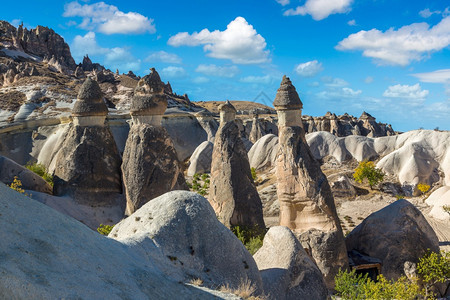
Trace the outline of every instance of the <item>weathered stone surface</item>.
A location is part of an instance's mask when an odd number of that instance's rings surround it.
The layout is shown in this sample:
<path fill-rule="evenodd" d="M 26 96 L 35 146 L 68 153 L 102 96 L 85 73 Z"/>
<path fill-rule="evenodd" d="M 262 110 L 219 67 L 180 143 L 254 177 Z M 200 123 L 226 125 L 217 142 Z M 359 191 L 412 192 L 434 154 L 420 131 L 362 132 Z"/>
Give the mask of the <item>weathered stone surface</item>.
<path fill-rule="evenodd" d="M 281 95 L 276 97 L 274 104 L 277 99 L 285 97 L 283 90 L 289 90 L 291 99 L 284 100 L 285 106 L 276 106 L 279 119 L 284 121 L 279 123 L 279 148 L 276 164 L 277 188 L 278 200 L 280 204 L 280 225 L 289 227 L 295 234 L 303 234 L 309 231 L 314 231 L 314 235 L 309 238 L 308 245 L 312 250 L 311 254 L 316 261 L 324 276 L 326 284 L 331 289 L 334 285 L 334 277 L 340 268 L 346 268 L 348 263 L 344 240 L 336 210 L 334 200 L 327 178 L 322 172 L 319 164 L 313 156 L 305 139 L 305 133 L 301 125 L 301 111 L 297 100 L 298 95 L 289 79 L 284 76 L 280 87 Z M 315 237 L 321 237 L 320 241 Z"/>
<path fill-rule="evenodd" d="M 240 226 L 265 228 L 263 218 L 261 201 L 252 178 L 246 149 L 240 136 L 240 132 L 238 127 L 234 121 L 234 115 L 229 117 L 228 113 L 234 114 L 232 109 L 227 106 L 221 110 L 221 122 L 215 138 L 211 168 L 210 202 L 215 211 L 220 221 L 228 227 L 236 225 Z"/>
<path fill-rule="evenodd" d="M 0 155 L 0 182 L 7 184 L 11 184 L 13 181 L 16 175 L 21 182 L 23 189 L 31 190 L 45 193 L 52 194 L 52 187 L 42 178 L 38 175 L 24 167 L 9 159 Z"/>
<path fill-rule="evenodd" d="M 55 156 L 54 187 L 54 191 L 56 195 L 72 194 L 80 201 L 88 201 L 93 204 L 97 204 L 108 202 L 106 197 L 99 197 L 94 195 L 98 193 L 121 193 L 122 189 L 120 170 L 121 160 L 111 132 L 108 127 L 98 126 L 87 127 L 70 125 L 66 136 L 61 148 Z M 93 197 L 86 197 L 89 193 Z"/>
<path fill-rule="evenodd" d="M 126 213 L 129 215 L 149 201 L 169 191 L 179 189 L 187 189 L 183 174 L 182 166 L 179 162 L 172 142 L 165 129 L 161 127 L 146 124 L 134 125 L 130 130 L 123 155 L 123 162 L 122 166 L 123 180 L 127 197 L 127 206 Z"/>
<path fill-rule="evenodd" d="M 265 131 L 264 127 L 259 119 L 257 114 L 255 114 L 253 120 L 251 130 L 249 136 L 249 140 L 253 143 L 254 143 L 260 139 L 265 133 Z"/>
<path fill-rule="evenodd" d="M 216 299 L 239 299 L 235 296 L 221 293 L 184 284 L 166 275 L 156 266 L 154 261 L 129 245 L 102 236 L 74 219 L 67 217 L 44 205 L 12 190 L 0 183 L 0 205 L 1 209 L 0 226 L 0 252 L 2 256 L 0 267 L 0 298 L 5 299 Z M 170 261 L 155 248 L 154 253 L 160 263 L 166 261 L 165 270 L 172 268 Z"/>
<path fill-rule="evenodd" d="M 442 220 L 450 220 L 450 215 L 442 208 L 445 206 L 450 206 L 450 186 L 443 186 L 435 191 L 426 199 L 426 203 L 432 207 L 432 208 L 429 214 L 433 217 Z"/>
<path fill-rule="evenodd" d="M 292 232 L 287 227 L 279 226 L 271 227 L 264 237 L 263 246 L 255 253 L 254 258 L 262 277 L 265 294 L 270 295 L 270 299 L 327 299 L 328 295 L 328 291 L 320 271 L 305 251 L 300 243 Z"/>
<path fill-rule="evenodd" d="M 273 104 L 276 110 L 283 110 L 287 109 L 292 110 L 300 110 L 304 107 L 296 91 L 289 78 L 284 75 L 281 82 L 280 87 L 277 91 L 277 93 Z"/>
<path fill-rule="evenodd" d="M 182 281 L 188 281 L 193 278 L 199 278 L 203 280 L 205 285 L 215 287 L 228 284 L 235 289 L 243 280 L 248 279 L 257 287 L 258 291 L 262 292 L 262 282 L 255 261 L 236 236 L 218 221 L 214 211 L 206 199 L 196 193 L 184 191 L 174 191 L 165 194 L 147 203 L 126 219 L 115 226 L 108 236 L 129 245 L 151 261 L 153 260 L 161 270 Z M 171 262 L 173 268 L 169 269 L 157 259 L 152 259 L 156 253 L 155 246 L 161 251 L 167 262 Z"/>
<path fill-rule="evenodd" d="M 5 21 L 0 21 L 0 42 L 8 43 L 16 49 L 24 51 L 26 53 L 35 55 L 41 57 L 41 58 L 54 56 L 65 67 L 71 70 L 75 70 L 76 65 L 71 55 L 69 46 L 65 43 L 63 38 L 52 30 L 46 27 L 38 26 L 34 29 L 29 30 L 21 25 L 16 29 L 16 28 Z"/>
<path fill-rule="evenodd" d="M 437 236 L 420 211 L 412 204 L 406 200 L 401 199 L 374 213 L 369 216 L 346 237 L 346 243 L 348 251 L 355 250 L 360 252 L 379 259 L 382 261 L 381 273 L 389 279 L 396 279 L 404 274 L 404 265 L 407 261 L 417 263 L 420 257 L 422 257 L 427 249 L 438 252 L 439 250 L 439 242 Z"/>
<path fill-rule="evenodd" d="M 276 159 L 278 150 L 278 136 L 271 134 L 267 134 L 257 141 L 252 147 L 248 153 L 249 160 L 250 166 L 257 170 L 261 170 L 268 169 L 275 166 Z"/>
<path fill-rule="evenodd" d="M 210 173 L 211 169 L 211 165 L 213 149 L 214 145 L 211 141 L 205 141 L 198 146 L 192 155 L 190 159 L 190 164 L 187 173 L 188 176 L 193 176 L 197 173 Z"/>
<path fill-rule="evenodd" d="M 330 184 L 331 190 L 334 196 L 341 197 L 352 197 L 356 195 L 356 191 L 354 187 L 351 183 L 349 179 L 346 174 L 334 174 L 330 176 L 329 175 L 328 180 Z"/>
<path fill-rule="evenodd" d="M 109 113 L 106 105 L 103 100 L 103 94 L 98 83 L 94 80 L 88 77 L 84 82 L 81 87 L 78 94 L 77 100 L 74 105 L 72 112 L 72 115 L 77 117 L 86 116 L 105 116 Z"/>

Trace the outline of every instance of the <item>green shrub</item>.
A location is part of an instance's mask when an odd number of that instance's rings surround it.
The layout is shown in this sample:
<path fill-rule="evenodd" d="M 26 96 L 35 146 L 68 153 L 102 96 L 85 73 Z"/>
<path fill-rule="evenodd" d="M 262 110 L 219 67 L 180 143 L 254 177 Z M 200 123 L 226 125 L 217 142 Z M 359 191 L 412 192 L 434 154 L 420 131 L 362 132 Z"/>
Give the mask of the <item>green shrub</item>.
<path fill-rule="evenodd" d="M 41 177 L 53 187 L 54 184 L 52 175 L 48 173 L 44 165 L 40 164 L 39 164 L 36 162 L 33 163 L 29 162 L 25 167 L 31 171 L 35 173 Z"/>
<path fill-rule="evenodd" d="M 256 172 L 256 170 L 253 166 L 251 169 L 251 175 L 254 181 L 256 181 L 257 177 Z"/>
<path fill-rule="evenodd" d="M 230 229 L 243 244 L 250 253 L 252 255 L 256 253 L 262 246 L 265 233 L 265 231 L 262 232 L 262 230 L 256 227 L 252 228 L 248 228 L 244 226 L 234 226 Z"/>
<path fill-rule="evenodd" d="M 350 272 L 340 270 L 335 279 L 335 288 L 337 295 L 345 299 L 351 300 L 362 299 L 406 299 L 404 300 L 423 298 L 424 294 L 419 285 L 417 278 L 410 281 L 407 277 L 403 276 L 396 281 L 386 279 L 383 275 L 379 275 L 376 282 L 366 276 L 368 275 L 356 274 L 354 269 Z"/>
<path fill-rule="evenodd" d="M 369 184 L 370 188 L 371 189 L 372 189 L 374 185 L 375 185 L 382 181 L 384 177 L 384 174 L 382 170 L 378 168 L 376 168 L 374 162 L 368 161 L 362 161 L 364 162 L 360 162 L 353 175 L 354 178 L 356 182 L 362 183 L 366 178 Z"/>
<path fill-rule="evenodd" d="M 448 289 L 450 278 L 450 252 L 442 251 L 439 253 L 428 251 L 423 257 L 419 259 L 419 262 L 417 266 L 417 270 L 421 277 L 424 283 L 427 295 L 431 293 L 431 289 L 439 283 L 446 283 Z M 441 296 L 445 296 L 445 292 L 441 295 Z"/>
<path fill-rule="evenodd" d="M 98 228 L 97 229 L 98 232 L 103 235 L 108 236 L 108 235 L 111 231 L 113 229 L 114 225 L 106 225 L 100 224 Z"/>
<path fill-rule="evenodd" d="M 188 183 L 188 187 L 199 194 L 203 196 L 207 194 L 209 190 L 210 184 L 209 174 L 203 173 L 205 174 L 201 174 L 197 173 L 193 176 L 192 183 L 193 184 Z"/>

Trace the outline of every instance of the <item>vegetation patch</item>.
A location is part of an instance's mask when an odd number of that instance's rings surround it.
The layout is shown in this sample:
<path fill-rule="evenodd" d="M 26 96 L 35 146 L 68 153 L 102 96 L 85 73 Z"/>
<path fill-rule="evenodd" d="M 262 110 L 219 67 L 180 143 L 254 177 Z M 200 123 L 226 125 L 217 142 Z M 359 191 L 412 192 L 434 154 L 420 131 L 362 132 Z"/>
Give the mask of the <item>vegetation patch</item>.
<path fill-rule="evenodd" d="M 103 235 L 108 236 L 111 231 L 114 227 L 116 225 L 108 225 L 100 224 L 98 228 L 97 229 L 98 232 Z"/>
<path fill-rule="evenodd" d="M 385 175 L 383 171 L 375 166 L 374 162 L 370 161 L 362 161 L 364 162 L 360 162 L 353 175 L 355 181 L 359 183 L 363 183 L 363 181 L 367 181 L 372 191 L 373 187 L 379 183 L 383 180 Z"/>
<path fill-rule="evenodd" d="M 266 231 L 262 232 L 259 228 L 256 227 L 252 228 L 248 228 L 244 226 L 234 226 L 230 229 L 243 244 L 252 256 L 262 247 L 264 238 Z"/>
<path fill-rule="evenodd" d="M 54 185 L 53 176 L 47 172 L 45 166 L 36 162 L 31 163 L 31 162 L 24 166 L 28 169 L 41 177 L 48 183 L 53 187 Z"/>

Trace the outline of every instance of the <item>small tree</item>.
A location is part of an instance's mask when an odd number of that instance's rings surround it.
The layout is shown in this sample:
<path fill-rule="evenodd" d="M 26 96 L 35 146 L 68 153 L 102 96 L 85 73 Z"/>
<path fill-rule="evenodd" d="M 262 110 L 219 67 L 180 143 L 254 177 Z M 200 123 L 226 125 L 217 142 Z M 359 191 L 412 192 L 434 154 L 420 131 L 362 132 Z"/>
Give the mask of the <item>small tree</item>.
<path fill-rule="evenodd" d="M 384 173 L 381 169 L 375 167 L 375 166 L 374 162 L 370 161 L 362 161 L 364 162 L 360 162 L 353 175 L 354 179 L 359 183 L 362 183 L 366 178 L 368 182 L 371 190 L 373 186 L 377 184 L 383 180 L 385 174 Z"/>

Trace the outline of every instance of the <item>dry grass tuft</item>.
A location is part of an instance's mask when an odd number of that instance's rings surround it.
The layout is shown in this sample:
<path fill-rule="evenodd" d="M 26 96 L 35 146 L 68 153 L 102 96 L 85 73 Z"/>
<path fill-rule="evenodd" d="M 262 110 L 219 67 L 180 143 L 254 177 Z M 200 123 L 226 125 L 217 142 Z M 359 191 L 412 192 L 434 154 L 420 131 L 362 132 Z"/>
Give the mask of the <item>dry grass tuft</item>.
<path fill-rule="evenodd" d="M 203 284 L 203 280 L 199 278 L 193 278 L 195 279 L 192 279 L 188 282 L 192 285 L 197 286 L 202 286 Z"/>
<path fill-rule="evenodd" d="M 246 279 L 242 280 L 238 287 L 236 289 L 232 288 L 227 284 L 220 287 L 219 291 L 226 293 L 231 293 L 236 295 L 244 299 L 251 300 L 263 300 L 267 299 L 263 296 L 258 296 L 252 295 L 256 292 L 256 287 L 250 280 Z"/>

